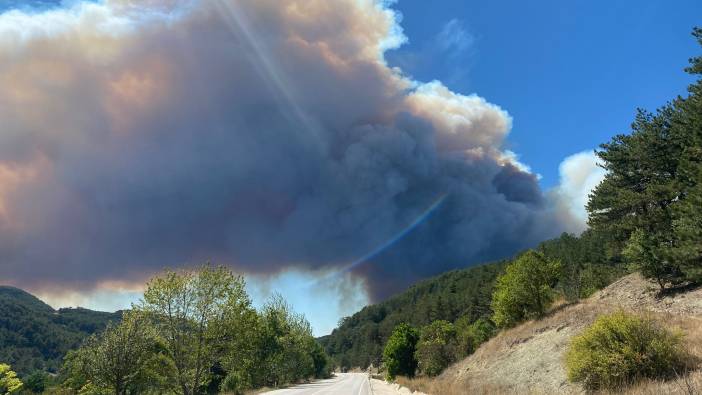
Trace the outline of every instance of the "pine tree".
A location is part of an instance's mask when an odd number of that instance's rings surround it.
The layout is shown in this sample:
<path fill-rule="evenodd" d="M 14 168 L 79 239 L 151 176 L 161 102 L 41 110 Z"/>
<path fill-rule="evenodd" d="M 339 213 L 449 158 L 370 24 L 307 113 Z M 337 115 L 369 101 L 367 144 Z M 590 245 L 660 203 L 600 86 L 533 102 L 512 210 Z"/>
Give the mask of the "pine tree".
<path fill-rule="evenodd" d="M 609 244 L 614 251 L 626 252 L 631 264 L 658 282 L 663 290 L 667 284 L 678 284 L 691 278 L 690 261 L 680 261 L 686 241 L 691 235 L 683 217 L 697 215 L 694 207 L 686 207 L 694 201 L 686 202 L 688 197 L 694 200 L 702 143 L 702 107 L 700 103 L 702 88 L 699 80 L 688 88 L 690 95 L 686 98 L 679 97 L 662 107 L 654 114 L 639 110 L 629 135 L 617 135 L 608 143 L 601 145 L 602 150 L 597 153 L 607 171 L 605 178 L 594 190 L 588 203 L 589 223 L 592 228 L 610 236 Z M 702 57 L 691 58 L 691 66 L 685 70 L 695 75 L 702 73 Z M 702 45 L 702 30 L 695 28 L 693 34 Z"/>
<path fill-rule="evenodd" d="M 702 80 L 698 80 L 688 88 L 690 95 L 685 99 L 678 99 L 677 106 L 681 109 L 674 121 L 674 127 L 688 131 L 690 138 L 690 143 L 683 153 L 681 161 L 681 185 L 684 189 L 683 199 L 677 204 L 676 218 L 673 224 L 676 243 L 673 249 L 675 258 L 679 260 L 688 279 L 695 281 L 702 281 Z M 694 75 L 702 75 L 702 57 L 695 57 L 690 60 L 691 65 L 685 70 Z M 694 28 L 693 34 L 702 46 L 702 29 Z"/>

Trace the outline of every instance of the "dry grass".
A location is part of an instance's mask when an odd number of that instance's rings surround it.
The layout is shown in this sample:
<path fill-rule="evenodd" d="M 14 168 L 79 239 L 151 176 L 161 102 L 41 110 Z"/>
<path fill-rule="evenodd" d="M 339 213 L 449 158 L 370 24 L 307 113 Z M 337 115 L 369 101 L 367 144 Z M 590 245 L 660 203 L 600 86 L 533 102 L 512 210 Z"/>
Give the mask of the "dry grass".
<path fill-rule="evenodd" d="M 396 382 L 402 386 L 414 391 L 418 391 L 430 395 L 511 395 L 515 394 L 515 390 L 504 387 L 488 384 L 471 385 L 465 383 L 461 385 L 456 385 L 456 383 L 444 380 L 425 377 L 418 377 L 411 379 L 404 377 L 397 377 Z M 534 392 L 519 392 L 520 394 L 531 395 L 546 395 L 546 392 L 532 391 Z"/>

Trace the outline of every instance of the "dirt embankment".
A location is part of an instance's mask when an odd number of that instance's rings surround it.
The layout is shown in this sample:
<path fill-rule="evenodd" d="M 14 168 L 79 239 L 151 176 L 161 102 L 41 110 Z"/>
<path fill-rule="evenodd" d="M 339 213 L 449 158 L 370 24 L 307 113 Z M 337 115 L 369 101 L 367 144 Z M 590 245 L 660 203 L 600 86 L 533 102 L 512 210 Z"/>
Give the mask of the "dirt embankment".
<path fill-rule="evenodd" d="M 504 331 L 483 345 L 471 356 L 449 368 L 437 379 L 424 382 L 421 386 L 425 392 L 445 395 L 460 394 L 497 394 L 501 393 L 536 394 L 579 394 L 585 392 L 580 386 L 567 380 L 564 364 L 564 357 L 571 339 L 594 321 L 599 315 L 621 309 L 655 316 L 671 327 L 681 329 L 686 335 L 686 340 L 692 353 L 702 357 L 702 289 L 691 290 L 658 298 L 656 286 L 635 273 L 624 277 L 581 303 L 557 306 L 546 318 L 536 321 L 530 321 L 512 329 Z M 697 393 L 702 394 L 702 371 L 697 371 L 689 376 L 668 382 L 646 382 L 625 390 L 630 393 L 643 394 L 674 393 L 688 394 L 690 386 L 697 387 Z"/>

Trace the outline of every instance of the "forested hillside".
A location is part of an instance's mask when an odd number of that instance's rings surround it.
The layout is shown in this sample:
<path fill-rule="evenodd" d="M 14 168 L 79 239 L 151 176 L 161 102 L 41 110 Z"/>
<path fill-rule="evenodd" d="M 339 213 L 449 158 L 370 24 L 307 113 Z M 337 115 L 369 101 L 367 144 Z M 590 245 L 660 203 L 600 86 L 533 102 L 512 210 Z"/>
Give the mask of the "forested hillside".
<path fill-rule="evenodd" d="M 29 293 L 13 287 L 0 286 L 0 361 L 10 363 L 19 374 L 28 374 L 35 370 L 57 371 L 63 362 L 63 358 L 69 350 L 77 348 L 87 336 L 103 329 L 108 322 L 119 320 L 122 312 L 113 313 L 99 312 L 86 309 L 54 309 Z"/>
<path fill-rule="evenodd" d="M 459 321 L 459 326 L 466 327 L 482 318 L 488 325 L 492 313 L 491 302 L 495 281 L 510 261 L 505 260 L 450 272 L 422 281 L 402 293 L 380 303 L 368 306 L 352 316 L 343 318 L 332 333 L 319 339 L 328 353 L 341 368 L 376 366 L 380 363 L 384 345 L 396 325 L 404 322 L 416 327 L 422 327 L 440 319 L 453 323 Z M 564 233 L 560 238 L 543 242 L 537 249 L 550 259 L 561 262 L 563 268 L 556 286 L 567 299 L 574 300 L 587 296 L 609 284 L 625 272 L 620 260 L 607 254 L 602 243 L 602 234 L 588 231 L 578 237 Z"/>
<path fill-rule="evenodd" d="M 385 342 L 396 325 L 403 322 L 417 326 L 421 326 L 440 319 L 453 321 L 462 316 L 468 316 L 473 321 L 490 314 L 490 304 L 493 282 L 504 266 L 505 262 L 497 262 L 466 269 L 452 271 L 418 283 L 407 290 L 381 303 L 370 305 L 350 317 L 343 318 L 336 329 L 329 335 L 319 339 L 328 353 L 340 367 L 365 367 L 372 363 L 378 367 Z"/>
<path fill-rule="evenodd" d="M 443 320 L 454 321 L 460 317 L 467 316 L 472 321 L 490 315 L 490 301 L 493 283 L 506 262 L 496 262 L 467 269 L 451 271 L 416 284 L 406 291 L 383 302 L 365 307 L 360 311 L 350 317 L 343 318 L 339 323 L 339 327 L 330 334 L 319 339 L 327 352 L 341 368 L 345 368 L 358 366 L 365 367 L 372 364 L 378 367 L 385 343 L 396 324 L 403 322 L 418 326 L 425 325 L 435 320 Z"/>

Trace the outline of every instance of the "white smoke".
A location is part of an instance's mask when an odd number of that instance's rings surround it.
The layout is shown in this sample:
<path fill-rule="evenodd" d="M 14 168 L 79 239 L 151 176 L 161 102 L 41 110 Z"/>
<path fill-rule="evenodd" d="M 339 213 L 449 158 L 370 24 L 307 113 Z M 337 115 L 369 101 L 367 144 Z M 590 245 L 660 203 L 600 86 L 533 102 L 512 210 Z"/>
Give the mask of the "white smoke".
<path fill-rule="evenodd" d="M 602 163 L 593 151 L 584 151 L 567 157 L 562 161 L 559 167 L 560 180 L 559 185 L 554 191 L 554 199 L 562 218 L 561 223 L 567 224 L 567 230 L 574 233 L 580 233 L 586 229 L 588 216 L 586 209 L 590 194 L 594 189 L 604 178 L 606 171 L 598 165 Z"/>

